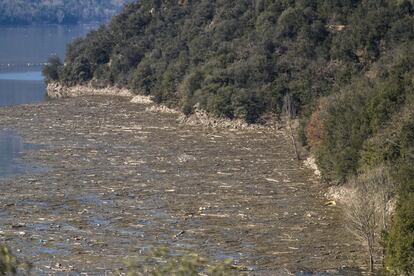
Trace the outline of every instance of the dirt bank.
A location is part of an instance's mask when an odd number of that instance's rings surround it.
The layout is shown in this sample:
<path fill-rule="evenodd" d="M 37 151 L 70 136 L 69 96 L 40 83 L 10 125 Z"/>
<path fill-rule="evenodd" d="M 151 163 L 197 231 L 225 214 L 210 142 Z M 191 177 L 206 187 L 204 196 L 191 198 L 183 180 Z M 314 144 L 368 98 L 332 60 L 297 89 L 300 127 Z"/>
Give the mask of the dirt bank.
<path fill-rule="evenodd" d="M 2 206 L 0 220 L 0 242 L 5 241 L 22 256 L 32 261 L 36 272 L 43 273 L 62 271 L 82 272 L 97 274 L 123 267 L 125 258 L 143 259 L 143 252 L 154 246 L 167 245 L 177 252 L 188 250 L 197 251 L 213 259 L 231 258 L 250 269 L 247 273 L 254 275 L 276 275 L 282 271 L 337 271 L 344 267 L 361 266 L 360 244 L 345 231 L 340 208 L 324 208 L 325 199 L 319 183 L 313 179 L 313 173 L 295 160 L 293 150 L 287 139 L 280 133 L 263 130 L 244 130 L 216 129 L 178 124 L 178 114 L 148 112 L 148 105 L 131 103 L 129 97 L 107 97 L 92 96 L 53 100 L 43 104 L 0 109 L 0 128 L 14 128 L 27 142 L 44 145 L 41 149 L 24 152 L 23 157 L 27 162 L 48 167 L 48 172 L 0 180 L 0 201 Z"/>

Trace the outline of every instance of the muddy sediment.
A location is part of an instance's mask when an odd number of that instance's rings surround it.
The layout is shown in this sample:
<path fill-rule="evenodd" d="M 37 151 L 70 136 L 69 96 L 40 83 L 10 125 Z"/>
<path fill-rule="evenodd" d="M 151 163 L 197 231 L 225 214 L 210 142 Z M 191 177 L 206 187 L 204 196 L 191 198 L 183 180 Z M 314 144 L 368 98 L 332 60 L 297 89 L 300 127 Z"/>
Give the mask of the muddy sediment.
<path fill-rule="evenodd" d="M 19 256 L 33 262 L 36 272 L 51 273 L 59 271 L 79 273 L 100 274 L 122 268 L 126 259 L 142 260 L 147 250 L 153 247 L 168 246 L 175 252 L 196 251 L 214 260 L 233 258 L 236 263 L 248 268 L 247 273 L 253 275 L 275 275 L 296 272 L 336 271 L 361 265 L 360 245 L 345 229 L 340 207 L 324 207 L 323 190 L 311 171 L 295 161 L 293 149 L 283 134 L 272 130 L 248 130 L 214 129 L 196 125 L 192 126 L 177 123 L 178 115 L 171 113 L 160 114 L 148 111 L 148 105 L 132 103 L 128 97 L 87 96 L 55 100 L 42 104 L 13 107 L 0 109 L 0 129 L 14 129 L 29 143 L 44 145 L 41 149 L 25 151 L 22 157 L 26 162 L 49 168 L 47 172 L 26 175 L 0 180 L 0 241 L 9 244 Z"/>

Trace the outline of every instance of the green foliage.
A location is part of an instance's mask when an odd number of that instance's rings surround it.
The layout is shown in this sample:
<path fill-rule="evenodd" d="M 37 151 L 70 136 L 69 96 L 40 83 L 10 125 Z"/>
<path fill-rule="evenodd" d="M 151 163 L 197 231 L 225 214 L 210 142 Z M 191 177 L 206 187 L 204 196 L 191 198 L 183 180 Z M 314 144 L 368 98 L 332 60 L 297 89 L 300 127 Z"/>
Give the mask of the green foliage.
<path fill-rule="evenodd" d="M 140 1 L 126 6 L 123 12 L 114 18 L 109 25 L 89 34 L 86 39 L 75 40 L 69 47 L 60 81 L 70 85 L 92 80 L 98 86 L 109 84 L 130 87 L 137 93 L 154 96 L 155 101 L 169 105 L 177 105 L 189 115 L 196 104 L 214 114 L 223 117 L 244 119 L 248 122 L 256 122 L 265 112 L 280 112 L 281 100 L 287 92 L 293 96 L 296 110 L 300 111 L 308 105 L 313 105 L 319 97 L 331 94 L 338 86 L 342 86 L 356 76 L 365 73 L 370 64 L 380 59 L 382 53 L 414 38 L 413 10 L 411 1 L 367 0 L 356 2 L 351 0 L 341 1 L 220 1 L 161 1 Z M 181 89 L 194 72 L 198 72 L 201 78 L 184 93 Z M 376 103 L 372 103 L 373 110 L 382 104 L 381 95 Z M 385 93 L 392 93 L 394 82 Z M 386 110 L 394 106 L 384 106 Z M 386 119 L 378 118 L 379 122 Z"/>
<path fill-rule="evenodd" d="M 0 248 L 0 275 L 16 275 L 17 273 L 18 262 L 16 258 L 13 256 L 8 247 L 1 245 Z"/>
<path fill-rule="evenodd" d="M 106 27 L 102 27 L 99 31 L 90 33 L 87 38 L 77 40 L 69 46 L 64 68 L 60 80 L 70 85 L 91 80 L 129 87 L 138 93 L 153 96 L 156 101 L 171 105 L 177 105 L 190 114 L 196 104 L 216 115 L 231 118 L 239 118 L 254 123 L 267 111 L 280 111 L 281 101 L 286 91 L 271 89 L 278 83 L 294 90 L 297 108 L 315 99 L 314 91 L 310 91 L 307 87 L 314 72 L 320 70 L 314 66 L 315 51 L 327 53 L 330 34 L 325 27 L 326 18 L 318 15 L 315 4 L 297 3 L 281 4 L 277 1 L 264 1 L 255 4 L 251 1 L 204 1 L 142 1 L 130 5 Z M 323 87 L 324 95 L 332 83 L 320 78 L 314 87 Z M 185 83 L 197 71 L 200 77 L 189 87 Z M 326 54 L 318 65 L 322 65 L 330 58 Z M 185 94 L 179 89 L 186 86 Z M 297 61 L 293 64 L 291 58 Z"/>
<path fill-rule="evenodd" d="M 328 99 L 329 105 L 324 109 L 323 126 L 323 136 L 321 144 L 317 150 L 319 163 L 324 172 L 325 177 L 335 180 L 341 181 L 361 172 L 372 170 L 382 164 L 386 164 L 393 173 L 394 181 L 399 184 L 398 203 L 391 228 L 386 237 L 386 262 L 387 268 L 391 274 L 400 275 L 411 275 L 414 271 L 413 263 L 414 257 L 414 171 L 412 167 L 414 163 L 414 115 L 413 72 L 414 60 L 411 48 L 404 48 L 397 51 L 391 59 L 382 60 L 378 66 L 378 78 L 374 81 L 360 81 L 343 90 L 339 96 Z"/>
<path fill-rule="evenodd" d="M 232 267 L 232 260 L 227 260 L 223 262 L 215 263 L 211 263 L 206 259 L 195 253 L 191 253 L 184 255 L 172 255 L 170 251 L 166 248 L 161 248 L 151 252 L 146 257 L 143 265 L 137 264 L 136 262 L 132 261 L 127 262 L 127 267 L 128 269 L 127 276 L 144 275 L 158 276 L 167 275 L 185 276 L 200 275 L 201 272 L 204 275 L 226 276 L 224 275 L 240 275 L 240 272 L 236 274 L 236 269 Z"/>
<path fill-rule="evenodd" d="M 412 107 L 412 92 L 414 88 L 412 78 L 414 62 L 412 49 L 404 48 L 395 51 L 395 58 L 381 60 L 378 64 L 379 69 L 374 66 L 372 70 L 377 70 L 379 77 L 373 81 L 360 78 L 354 78 L 353 83 L 340 91 L 339 95 L 334 95 L 327 98 L 328 105 L 324 109 L 325 114 L 323 121 L 324 128 L 322 142 L 317 151 L 319 165 L 327 179 L 342 182 L 351 176 L 356 174 L 364 168 L 374 167 L 385 162 L 394 162 L 401 153 L 395 151 L 395 147 L 400 141 L 401 132 L 385 134 L 383 129 L 397 131 L 396 125 L 402 124 L 393 117 L 402 118 L 403 111 Z M 395 139 L 393 143 L 386 145 L 385 141 L 390 141 Z M 390 137 L 383 137 L 385 135 Z"/>
<path fill-rule="evenodd" d="M 42 73 L 44 77 L 46 82 L 57 81 L 59 80 L 59 72 L 62 68 L 62 63 L 59 57 L 55 56 L 51 56 L 48 60 L 48 64 L 43 67 Z"/>
<path fill-rule="evenodd" d="M 391 230 L 386 240 L 387 244 L 386 265 L 390 273 L 394 275 L 412 275 L 414 272 L 414 171 L 412 166 L 405 166 L 404 168 L 400 168 L 398 180 L 400 181 L 401 185 L 398 204 Z M 414 158 L 410 161 L 413 162 Z"/>
<path fill-rule="evenodd" d="M 324 120 L 324 132 L 321 144 L 317 151 L 318 163 L 323 173 L 325 178 L 342 182 L 346 180 L 348 176 L 356 174 L 358 167 L 358 163 L 360 151 L 365 140 L 370 136 L 371 132 L 366 111 L 367 99 L 369 92 L 369 84 L 364 83 L 354 83 L 347 91 L 343 91 L 341 95 L 331 97 Z"/>
<path fill-rule="evenodd" d="M 0 245 L 0 275 L 8 276 L 13 275 L 17 276 L 18 275 L 30 275 L 31 266 L 29 263 L 21 262 L 14 256 L 8 247 L 4 245 Z"/>
<path fill-rule="evenodd" d="M 400 186 L 396 211 L 391 229 L 386 237 L 386 266 L 390 273 L 394 275 L 412 275 L 414 272 L 414 169 L 412 165 L 414 162 L 414 99 L 412 93 L 402 111 L 395 115 L 390 122 L 388 127 L 383 130 L 379 135 L 370 141 L 370 151 L 368 154 L 375 156 L 369 161 L 381 159 L 388 161 L 393 170 L 396 181 Z"/>

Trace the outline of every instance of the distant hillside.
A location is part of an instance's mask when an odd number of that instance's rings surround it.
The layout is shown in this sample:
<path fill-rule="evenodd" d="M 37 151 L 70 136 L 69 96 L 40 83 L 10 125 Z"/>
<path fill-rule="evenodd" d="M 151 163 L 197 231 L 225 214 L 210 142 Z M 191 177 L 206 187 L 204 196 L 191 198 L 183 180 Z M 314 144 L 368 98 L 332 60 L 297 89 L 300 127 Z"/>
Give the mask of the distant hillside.
<path fill-rule="evenodd" d="M 0 0 L 0 25 L 55 24 L 74 24 L 82 22 L 100 21 L 109 19 L 113 16 L 122 8 L 125 3 L 134 1 L 132 0 Z"/>

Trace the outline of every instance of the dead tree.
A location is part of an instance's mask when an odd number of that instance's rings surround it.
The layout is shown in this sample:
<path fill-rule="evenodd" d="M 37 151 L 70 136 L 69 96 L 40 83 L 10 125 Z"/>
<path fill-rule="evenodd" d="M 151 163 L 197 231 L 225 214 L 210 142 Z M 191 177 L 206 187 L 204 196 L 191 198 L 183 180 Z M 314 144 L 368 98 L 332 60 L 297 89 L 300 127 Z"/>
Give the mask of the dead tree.
<path fill-rule="evenodd" d="M 377 198 L 377 204 L 378 204 L 381 216 L 381 225 L 382 229 L 387 231 L 388 229 L 389 216 L 389 212 L 388 208 L 390 201 L 394 196 L 397 188 L 395 184 L 390 175 L 389 170 L 384 166 L 382 165 L 372 170 L 366 174 L 367 181 L 370 181 L 376 190 L 375 194 Z"/>
<path fill-rule="evenodd" d="M 364 242 L 367 248 L 369 273 L 374 271 L 374 250 L 376 241 L 376 237 L 380 220 L 376 202 L 369 192 L 369 188 L 364 185 L 357 188 L 357 189 L 351 198 L 346 210 L 347 216 L 349 220 L 348 228 L 353 234 Z M 359 186 L 362 183 L 358 183 Z"/>
<path fill-rule="evenodd" d="M 296 114 L 296 111 L 293 102 L 292 97 L 290 94 L 286 94 L 283 99 L 282 116 L 284 117 L 286 124 L 287 131 L 293 145 L 295 151 L 296 159 L 300 161 L 300 155 L 297 146 L 294 131 L 292 126 L 292 122 Z"/>
<path fill-rule="evenodd" d="M 374 191 L 373 195 L 376 199 L 381 220 L 380 223 L 380 227 L 379 231 L 388 231 L 390 213 L 389 206 L 391 201 L 394 197 L 397 188 L 395 182 L 393 181 L 388 169 L 383 165 L 381 165 L 365 174 L 366 181 L 369 181 L 373 187 Z M 384 266 L 385 249 L 383 246 L 382 251 L 382 265 Z M 382 233 L 378 233 L 379 236 Z"/>
<path fill-rule="evenodd" d="M 395 188 L 387 169 L 383 166 L 379 167 L 355 178 L 350 181 L 352 186 L 353 192 L 349 199 L 346 213 L 350 223 L 348 225 L 349 230 L 366 244 L 368 256 L 369 270 L 372 274 L 374 268 L 375 249 L 379 246 L 378 240 L 383 230 L 387 230 L 389 217 L 388 216 L 388 208 L 389 202 L 395 192 Z"/>

